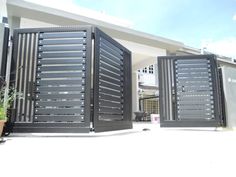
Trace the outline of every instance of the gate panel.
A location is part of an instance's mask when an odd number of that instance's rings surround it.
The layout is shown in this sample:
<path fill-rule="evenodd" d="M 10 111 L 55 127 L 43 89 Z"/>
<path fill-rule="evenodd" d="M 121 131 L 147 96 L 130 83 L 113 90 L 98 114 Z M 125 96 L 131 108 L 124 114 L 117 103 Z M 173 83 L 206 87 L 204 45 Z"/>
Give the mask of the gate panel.
<path fill-rule="evenodd" d="M 57 27 L 59 28 L 20 29 L 15 31 L 14 36 L 14 42 L 13 61 L 12 69 L 16 71 L 16 75 L 11 78 L 13 84 L 19 92 L 24 93 L 24 99 L 17 100 L 14 104 L 15 112 L 11 120 L 14 124 L 13 130 L 17 132 L 66 132 L 89 132 L 90 128 L 90 99 L 91 53 L 91 27 Z"/>
<path fill-rule="evenodd" d="M 223 125 L 221 102 L 221 95 L 219 87 L 220 83 L 218 74 L 218 70 L 215 56 L 211 55 L 202 55 L 196 56 L 183 56 L 161 57 L 158 58 L 159 79 L 160 99 L 160 106 L 161 126 L 164 127 L 174 126 L 181 127 L 214 127 Z"/>
<path fill-rule="evenodd" d="M 131 108 L 132 110 L 131 101 L 131 53 L 125 48 L 117 42 L 98 29 L 96 27 L 95 32 L 95 52 L 94 75 L 95 79 L 94 80 L 94 127 L 96 132 L 112 130 L 126 129 L 132 127 L 131 118 Z"/>

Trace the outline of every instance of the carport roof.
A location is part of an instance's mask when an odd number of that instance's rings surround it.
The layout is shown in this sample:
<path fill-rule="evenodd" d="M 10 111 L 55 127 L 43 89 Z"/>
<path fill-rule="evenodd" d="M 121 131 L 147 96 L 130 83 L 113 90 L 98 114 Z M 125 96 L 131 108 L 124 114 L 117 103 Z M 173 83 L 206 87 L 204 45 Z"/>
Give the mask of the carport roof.
<path fill-rule="evenodd" d="M 27 18 L 57 25 L 64 25 L 62 26 L 69 25 L 95 25 L 108 34 L 115 38 L 134 42 L 154 47 L 165 49 L 171 52 L 174 52 L 180 48 L 184 47 L 184 44 L 180 42 L 161 37 L 142 32 L 138 31 L 125 27 L 116 25 L 96 19 L 77 14 L 45 6 L 44 6 L 29 2 L 20 0 L 7 0 L 7 6 L 8 16 L 15 16 L 20 17 Z"/>

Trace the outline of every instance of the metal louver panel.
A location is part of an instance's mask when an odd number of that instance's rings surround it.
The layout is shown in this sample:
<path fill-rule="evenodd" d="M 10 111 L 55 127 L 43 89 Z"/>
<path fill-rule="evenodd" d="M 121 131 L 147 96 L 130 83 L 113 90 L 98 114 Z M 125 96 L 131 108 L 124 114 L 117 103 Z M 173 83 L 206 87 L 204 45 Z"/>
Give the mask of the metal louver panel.
<path fill-rule="evenodd" d="M 180 59 L 175 61 L 176 88 L 177 118 L 180 120 L 187 119 L 185 120 L 192 119 L 215 119 L 214 111 L 213 87 L 212 89 L 213 84 L 211 77 L 211 70 L 210 61 L 207 59 L 202 59 L 182 60 Z"/>
<path fill-rule="evenodd" d="M 131 58 L 130 52 L 118 43 L 106 35 L 102 32 L 96 28 L 95 33 L 95 63 L 94 98 L 94 123 L 95 131 L 106 131 L 106 130 L 130 128 L 131 126 L 131 88 L 130 84 L 131 78 Z"/>
<path fill-rule="evenodd" d="M 36 98 L 35 121 L 40 122 L 44 121 L 57 122 L 84 122 L 84 100 L 85 92 L 84 88 L 85 84 L 85 74 L 86 42 L 86 31 L 78 31 L 76 32 L 41 32 L 39 35 L 39 47 L 37 68 L 36 89 Z M 75 102 L 80 100 L 83 104 L 76 105 L 78 104 L 71 105 L 71 102 Z M 53 105 L 48 104 L 53 101 L 58 103 Z M 57 91 L 56 88 L 63 88 L 63 91 Z M 45 117 L 51 117 L 48 121 Z M 68 48 L 73 45 L 73 48 Z M 75 88 L 72 91 L 71 88 Z M 75 77 L 70 77 L 73 75 Z"/>
<path fill-rule="evenodd" d="M 99 120 L 116 120 L 114 119 L 122 120 L 123 118 L 123 108 L 124 96 L 123 89 L 124 91 L 123 67 L 123 53 L 119 48 L 115 46 L 111 43 L 100 37 L 100 50 L 99 77 Z M 104 99 L 100 95 L 105 95 L 110 96 L 110 99 Z M 103 116 L 103 115 L 107 115 L 107 114 L 111 116 L 108 118 Z M 115 88 L 111 86 L 117 86 L 119 88 Z M 110 86 L 109 86 L 105 84 L 109 84 Z M 112 115 L 117 115 L 113 117 Z M 114 69 L 115 70 L 110 70 L 110 69 Z M 106 48 L 107 50 L 104 49 Z"/>
<path fill-rule="evenodd" d="M 14 43 L 13 66 L 12 64 L 13 72 L 16 70 L 16 75 L 11 78 L 12 82 L 16 87 L 17 91 L 22 92 L 25 99 L 18 99 L 15 103 L 15 115 L 16 119 L 10 121 L 14 122 L 14 132 L 90 132 L 90 93 L 91 59 L 91 27 L 59 27 L 57 28 L 41 28 L 23 29 L 15 30 L 14 39 Z"/>
<path fill-rule="evenodd" d="M 158 57 L 159 86 L 160 94 L 160 119 L 162 127 L 208 127 L 223 126 L 223 119 L 221 105 L 221 99 L 220 82 L 218 74 L 217 62 L 214 55 L 195 55 L 193 56 L 174 56 Z"/>

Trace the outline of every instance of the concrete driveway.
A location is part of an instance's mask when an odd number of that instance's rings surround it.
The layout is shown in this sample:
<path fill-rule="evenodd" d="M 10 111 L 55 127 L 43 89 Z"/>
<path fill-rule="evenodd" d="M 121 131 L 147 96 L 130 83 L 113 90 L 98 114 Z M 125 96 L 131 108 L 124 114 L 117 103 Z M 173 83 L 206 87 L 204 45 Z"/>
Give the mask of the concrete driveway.
<path fill-rule="evenodd" d="M 64 176 L 69 177 L 90 176 L 113 177 L 130 176 L 161 177 L 165 176 L 198 177 L 205 176 L 209 177 L 213 176 L 236 177 L 236 131 L 216 130 L 212 128 L 194 129 L 160 129 L 158 124 L 142 123 L 134 123 L 134 128 L 131 130 L 118 131 L 102 133 L 78 134 L 30 134 L 18 135 L 16 134 L 6 138 L 6 143 L 0 145 L 0 177 L 53 177 Z"/>

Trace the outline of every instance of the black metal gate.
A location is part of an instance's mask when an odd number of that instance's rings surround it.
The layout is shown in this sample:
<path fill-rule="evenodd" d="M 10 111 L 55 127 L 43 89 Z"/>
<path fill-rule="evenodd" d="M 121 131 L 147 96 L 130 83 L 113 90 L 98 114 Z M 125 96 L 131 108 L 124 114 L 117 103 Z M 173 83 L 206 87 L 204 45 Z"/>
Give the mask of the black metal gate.
<path fill-rule="evenodd" d="M 131 115 L 131 54 L 128 50 L 121 45 L 103 32 L 96 28 L 95 31 L 95 48 L 94 81 L 94 126 L 96 132 L 132 128 Z"/>
<path fill-rule="evenodd" d="M 14 109 L 11 121 L 14 124 L 13 131 L 18 132 L 90 132 L 90 91 L 91 69 L 91 27 L 78 27 L 65 28 L 51 28 L 23 29 L 15 30 L 13 48 L 13 64 L 12 69 L 16 71 L 11 78 L 12 85 L 20 92 L 24 94 L 24 98 L 16 100 L 14 104 Z"/>
<path fill-rule="evenodd" d="M 128 94 L 131 95 L 130 90 L 131 78 L 130 52 L 122 46 L 103 33 L 99 30 L 90 26 L 78 27 L 35 28 L 29 29 L 18 29 L 14 32 L 11 86 L 15 87 L 17 91 L 23 93 L 24 99 L 17 99 L 14 103 L 10 122 L 8 127 L 14 132 L 89 132 L 92 128 L 96 131 L 114 130 L 119 129 L 131 128 L 131 110 L 129 107 L 131 100 L 130 96 L 124 99 L 124 95 Z M 98 108 L 97 104 L 109 104 L 105 101 L 98 100 L 96 96 L 100 91 L 115 95 L 116 102 L 109 103 L 114 107 L 120 109 L 114 109 L 115 115 L 105 114 L 101 118 L 107 120 L 111 118 L 115 121 L 104 122 L 97 118 L 97 111 L 110 111 L 110 108 Z M 105 59 L 100 61 L 99 56 L 95 55 L 95 62 L 92 56 L 93 48 L 97 49 L 97 44 L 102 46 L 100 51 L 103 55 Z M 91 80 L 95 79 L 93 88 L 95 96 L 91 92 Z M 92 35 L 94 30 L 96 31 L 95 40 L 95 47 L 91 46 L 94 39 L 94 35 Z M 102 87 L 113 83 L 112 90 Z M 113 66 L 120 64 L 120 72 Z M 95 64 L 94 71 L 91 70 L 93 61 Z M 98 77 L 102 77 L 102 80 L 97 80 Z M 104 72 L 101 76 L 98 72 Z M 94 118 L 91 111 L 94 110 Z M 108 64 L 103 62 L 108 60 Z M 91 98 L 95 98 L 93 102 Z M 105 97 L 110 97 L 106 94 Z M 102 84 L 104 80 L 105 85 Z"/>
<path fill-rule="evenodd" d="M 197 55 L 193 56 L 184 56 L 158 57 L 159 82 L 160 96 L 160 111 L 161 127 L 211 127 L 222 126 L 223 124 L 222 108 L 221 103 L 220 81 L 219 79 L 217 63 L 214 55 Z"/>

